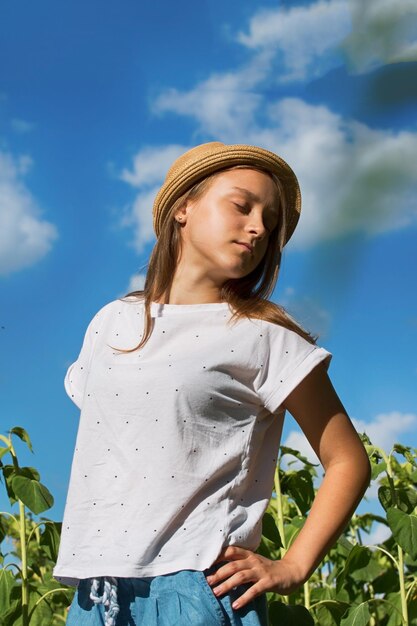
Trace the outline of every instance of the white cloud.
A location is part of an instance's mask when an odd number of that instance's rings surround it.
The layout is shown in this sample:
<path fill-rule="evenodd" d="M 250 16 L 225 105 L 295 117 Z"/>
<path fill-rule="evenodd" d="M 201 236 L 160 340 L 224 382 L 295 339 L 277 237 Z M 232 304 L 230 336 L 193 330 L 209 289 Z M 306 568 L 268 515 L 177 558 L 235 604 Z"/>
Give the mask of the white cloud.
<path fill-rule="evenodd" d="M 178 156 L 186 151 L 188 147 L 175 144 L 157 147 L 144 147 L 133 157 L 133 166 L 131 170 L 125 169 L 119 175 L 120 179 L 135 187 L 138 191 L 133 203 L 125 208 L 124 214 L 121 220 L 121 225 L 133 229 L 133 239 L 131 244 L 138 254 L 144 251 L 146 244 L 155 240 L 155 234 L 153 228 L 153 219 L 152 210 L 155 197 L 171 164 Z"/>
<path fill-rule="evenodd" d="M 389 453 L 396 442 L 406 445 L 407 434 L 414 434 L 417 424 L 417 415 L 395 411 L 387 414 L 378 414 L 372 421 L 368 422 L 351 418 L 358 433 L 366 432 L 372 443 Z M 318 477 L 314 479 L 315 488 L 319 487 L 323 474 L 323 470 L 318 458 L 303 432 L 299 430 L 291 430 L 282 445 L 299 451 L 304 456 L 311 462 L 320 466 L 316 468 Z M 380 528 L 374 528 L 366 544 L 372 544 L 382 542 L 388 535 L 384 534 L 384 527 Z M 285 455 L 283 459 L 282 469 L 299 469 L 304 465 L 293 457 Z M 372 481 L 365 494 L 366 501 L 378 501 L 378 481 Z"/>
<path fill-rule="evenodd" d="M 274 52 L 275 58 L 271 56 L 271 62 L 281 70 L 277 75 L 278 81 L 299 80 L 315 77 L 321 75 L 333 67 L 341 64 L 342 59 L 337 53 L 337 48 L 340 43 L 350 32 L 350 13 L 347 3 L 343 0 L 319 0 L 318 2 L 305 6 L 297 6 L 289 8 L 280 8 L 269 10 L 262 10 L 255 14 L 250 21 L 248 33 L 239 33 L 237 40 L 247 47 L 257 50 L 267 49 Z"/>
<path fill-rule="evenodd" d="M 349 4 L 352 16 L 352 32 L 343 43 L 343 47 L 347 55 L 348 62 L 353 70 L 359 73 L 369 71 L 384 64 L 411 61 L 417 61 L 417 3 L 413 0 L 366 0 L 350 0 Z"/>
<path fill-rule="evenodd" d="M 130 280 L 127 292 L 143 290 L 145 284 L 146 274 L 138 273 L 133 275 L 130 279 Z"/>
<path fill-rule="evenodd" d="M 382 413 L 377 415 L 374 419 L 369 422 L 352 418 L 351 419 L 358 433 L 366 433 L 373 444 L 381 448 L 389 454 L 395 442 L 404 444 L 404 436 L 408 434 L 414 433 L 417 425 L 417 415 L 410 413 L 403 413 L 395 411 L 387 414 Z M 297 450 L 313 463 L 319 463 L 318 458 L 302 431 L 298 430 L 292 430 L 288 435 L 283 445 Z"/>
<path fill-rule="evenodd" d="M 365 534 L 363 538 L 365 545 L 370 546 L 381 544 L 387 539 L 391 536 L 391 532 L 388 526 L 380 523 L 374 523 L 371 531 L 369 534 Z"/>
<path fill-rule="evenodd" d="M 12 129 L 18 133 L 22 134 L 25 133 L 30 132 L 35 128 L 34 124 L 21 119 L 16 118 L 12 118 L 11 123 Z"/>
<path fill-rule="evenodd" d="M 385 452 L 389 453 L 395 443 L 404 443 L 404 437 L 408 434 L 414 434 L 417 426 L 417 415 L 412 413 L 403 413 L 396 411 L 392 411 L 394 412 L 378 414 L 372 422 L 366 422 L 362 420 L 352 419 L 356 430 L 361 433 L 365 432 L 373 444 L 383 449 Z"/>
<path fill-rule="evenodd" d="M 416 221 L 417 215 L 417 171 L 413 165 L 417 160 L 417 133 L 375 130 L 352 120 L 345 120 L 324 106 L 314 106 L 294 98 L 287 98 L 270 105 L 269 109 L 270 127 L 259 134 L 260 143 L 276 151 L 289 161 L 299 177 L 305 210 L 296 231 L 292 245 L 304 248 L 323 240 L 330 240 L 354 232 L 373 234 L 404 227 Z"/>
<path fill-rule="evenodd" d="M 318 458 L 305 435 L 302 431 L 292 430 L 288 435 L 283 445 L 298 451 L 304 456 L 312 463 L 317 464 L 321 464 Z M 300 467 L 302 466 L 301 462 L 297 461 L 292 457 L 284 457 L 285 461 L 285 468 L 289 461 L 294 461 L 293 467 Z"/>
<path fill-rule="evenodd" d="M 327 62 L 323 60 L 343 37 L 348 24 L 347 5 L 343 0 L 320 0 L 310 5 L 257 13 L 251 20 L 247 34 L 239 33 L 238 40 L 253 51 L 252 58 L 244 65 L 233 70 L 212 74 L 187 91 L 168 89 L 161 93 L 151 107 L 156 115 L 168 114 L 191 118 L 195 123 L 194 138 L 202 137 L 204 141 L 219 140 L 228 143 L 246 143 L 259 145 L 277 152 L 293 167 L 300 181 L 303 207 L 300 222 L 291 241 L 291 249 L 306 249 L 324 241 L 331 241 L 353 233 L 372 235 L 417 224 L 417 132 L 381 130 L 344 118 L 324 105 L 312 105 L 299 98 L 274 99 L 262 93 L 263 85 L 279 76 L 310 76 L 310 71 L 321 71 Z M 175 158 L 186 150 L 185 146 L 168 145 L 155 148 L 144 147 L 134 158 L 132 170 L 123 170 L 120 177 L 138 190 L 137 197 L 122 221 L 134 229 L 133 247 L 141 253 L 146 244 L 154 239 L 151 211 L 154 197 L 167 170 Z M 409 0 L 398 0 L 398 12 L 409 9 Z M 369 20 L 376 19 L 370 8 L 367 13 Z M 275 66 L 277 55 L 282 57 L 279 67 Z"/>
<path fill-rule="evenodd" d="M 130 278 L 128 286 L 125 290 L 117 295 L 118 298 L 122 298 L 126 296 L 127 293 L 134 291 L 143 290 L 146 278 L 146 274 L 140 272 L 133 274 Z"/>
<path fill-rule="evenodd" d="M 237 41 L 253 51 L 271 51 L 270 64 L 276 71 L 277 82 L 308 80 L 322 75 L 332 68 L 343 64 L 346 59 L 353 71 L 361 72 L 368 71 L 385 64 L 417 60 L 417 3 L 413 0 L 339 0 L 320 0 L 304 6 L 281 7 L 258 11 L 250 20 L 247 32 L 240 32 L 237 36 Z"/>
<path fill-rule="evenodd" d="M 300 295 L 296 293 L 295 289 L 291 287 L 287 287 L 284 292 L 279 302 L 294 319 L 311 333 L 316 334 L 322 337 L 326 335 L 329 329 L 331 321 L 331 316 L 329 312 L 325 310 L 315 298 L 307 295 Z"/>
<path fill-rule="evenodd" d="M 407 446 L 408 436 L 414 434 L 417 426 L 417 415 L 410 413 L 402 413 L 398 411 L 394 411 L 390 413 L 382 413 L 377 415 L 371 422 L 367 422 L 353 418 L 352 421 L 358 433 L 366 433 L 372 444 L 382 449 L 388 454 L 396 442 Z M 372 482 L 366 492 L 366 500 L 378 500 L 379 481 Z M 371 538 L 368 543 L 379 541 L 379 535 L 375 538 Z"/>
<path fill-rule="evenodd" d="M 155 114 L 159 114 L 168 112 L 192 117 L 199 125 L 198 132 L 204 135 L 222 136 L 223 140 L 231 143 L 238 142 L 240 138 L 246 134 L 248 128 L 252 127 L 257 109 L 264 103 L 261 95 L 253 91 L 270 71 L 271 54 L 267 51 L 253 57 L 249 63 L 237 71 L 213 74 L 188 92 L 182 92 L 176 89 L 169 89 L 162 93 L 155 101 L 152 109 Z"/>
<path fill-rule="evenodd" d="M 120 175 L 120 179 L 138 188 L 153 185 L 162 181 L 173 161 L 181 154 L 188 149 L 187 147 L 175 144 L 158 147 L 144 147 L 134 156 L 132 170 L 124 169 Z"/>
<path fill-rule="evenodd" d="M 32 159 L 25 154 L 17 158 L 4 151 L 0 151 L 0 275 L 7 275 L 32 265 L 45 256 L 51 248 L 58 235 L 56 227 L 51 223 L 41 218 L 40 211 L 34 198 L 26 186 L 23 178 L 32 165 Z"/>
<path fill-rule="evenodd" d="M 146 244 L 155 240 L 155 234 L 153 228 L 153 223 L 152 208 L 155 196 L 156 196 L 159 186 L 155 186 L 149 190 L 141 191 L 137 194 L 132 205 L 128 207 L 121 221 L 122 226 L 133 228 L 133 239 L 131 243 L 132 246 L 138 254 L 142 253 L 145 249 Z"/>
<path fill-rule="evenodd" d="M 302 217 L 291 242 L 292 248 L 306 248 L 324 240 L 331 240 L 356 232 L 371 235 L 407 226 L 417 221 L 417 171 L 414 165 L 417 161 L 417 132 L 376 130 L 352 120 L 346 120 L 323 105 L 311 105 L 298 98 L 286 98 L 269 103 L 259 95 L 257 105 L 264 117 L 263 126 L 258 124 L 256 103 L 250 98 L 246 107 L 237 104 L 241 99 L 238 92 L 228 94 L 220 109 L 206 100 L 206 81 L 186 94 L 168 92 L 159 98 L 157 105 L 165 111 L 192 116 L 197 121 L 199 132 L 208 132 L 214 137 L 227 143 L 252 143 L 275 151 L 288 161 L 297 174 L 301 186 L 303 201 Z"/>

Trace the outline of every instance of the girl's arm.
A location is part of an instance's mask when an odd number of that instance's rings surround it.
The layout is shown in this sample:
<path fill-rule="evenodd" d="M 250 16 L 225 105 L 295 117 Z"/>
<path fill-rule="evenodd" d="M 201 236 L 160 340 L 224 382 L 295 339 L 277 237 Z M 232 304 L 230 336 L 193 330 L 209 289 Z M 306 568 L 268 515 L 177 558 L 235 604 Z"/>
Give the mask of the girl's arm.
<path fill-rule="evenodd" d="M 325 475 L 316 496 L 304 526 L 284 557 L 285 562 L 296 564 L 300 572 L 299 577 L 302 582 L 308 579 L 345 528 L 369 484 L 371 473 L 370 464 L 365 449 L 348 416 L 328 376 L 324 366 L 320 363 L 286 399 L 285 406 L 297 421 L 324 467 Z"/>
<path fill-rule="evenodd" d="M 282 560 L 274 561 L 238 546 L 229 546 L 222 551 L 217 561 L 229 560 L 207 581 L 220 591 L 218 595 L 228 592 L 235 586 L 243 583 L 255 582 L 232 607 L 239 608 L 265 591 L 275 591 L 281 594 L 289 594 L 305 582 L 343 531 L 370 482 L 370 464 L 365 450 L 329 378 L 324 364 L 320 363 L 287 397 L 285 406 L 299 424 L 324 467 L 325 474 L 304 526 Z"/>

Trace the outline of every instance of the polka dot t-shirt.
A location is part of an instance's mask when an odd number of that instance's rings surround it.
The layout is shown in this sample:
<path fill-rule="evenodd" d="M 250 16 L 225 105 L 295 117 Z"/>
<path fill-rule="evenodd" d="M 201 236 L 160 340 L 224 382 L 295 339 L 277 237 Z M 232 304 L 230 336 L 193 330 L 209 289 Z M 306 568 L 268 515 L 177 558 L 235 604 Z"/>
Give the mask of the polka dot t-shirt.
<path fill-rule="evenodd" d="M 270 499 L 285 410 L 282 405 L 286 397 L 319 362 L 331 363 L 331 353 L 306 341 L 296 333 L 269 322 L 248 318 L 226 325 L 232 314 L 227 303 L 179 305 L 152 303 L 153 333 L 143 349 L 129 353 L 120 353 L 116 348 L 134 348 L 143 334 L 144 304 L 133 296 L 106 304 L 90 322 L 77 360 L 69 368 L 65 378 L 65 390 L 81 411 L 63 520 L 59 555 L 52 575 L 61 583 L 76 586 L 80 579 L 105 576 L 124 577 L 143 577 L 161 575 L 184 569 L 203 570 L 213 564 L 224 545 L 237 545 L 254 551 L 260 543 L 262 517 Z"/>

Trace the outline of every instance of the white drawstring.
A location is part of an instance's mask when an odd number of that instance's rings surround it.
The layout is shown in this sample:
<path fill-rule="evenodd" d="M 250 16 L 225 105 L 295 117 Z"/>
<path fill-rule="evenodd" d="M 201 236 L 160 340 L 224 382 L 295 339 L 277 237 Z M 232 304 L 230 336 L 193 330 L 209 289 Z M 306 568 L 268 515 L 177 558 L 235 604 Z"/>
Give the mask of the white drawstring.
<path fill-rule="evenodd" d="M 91 586 L 90 599 L 96 604 L 102 603 L 105 608 L 105 626 L 115 626 L 117 617 L 120 610 L 117 597 L 117 578 L 109 577 L 104 577 L 104 588 L 103 595 L 99 597 L 98 592 L 100 583 L 100 579 L 94 578 L 92 580 Z"/>

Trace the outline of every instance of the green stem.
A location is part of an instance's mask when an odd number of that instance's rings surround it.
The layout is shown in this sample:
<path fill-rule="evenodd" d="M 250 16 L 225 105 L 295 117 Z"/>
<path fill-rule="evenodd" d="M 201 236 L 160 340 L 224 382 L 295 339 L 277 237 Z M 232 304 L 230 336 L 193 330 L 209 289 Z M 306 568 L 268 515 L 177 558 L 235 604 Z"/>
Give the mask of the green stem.
<path fill-rule="evenodd" d="M 310 610 L 310 592 L 309 583 L 310 582 L 306 581 L 303 586 L 304 592 L 304 605 L 307 610 Z"/>
<path fill-rule="evenodd" d="M 27 563 L 26 540 L 26 527 L 25 506 L 19 499 L 20 524 L 19 522 L 22 569 L 22 622 L 23 626 L 28 626 L 29 623 L 28 618 L 28 608 L 29 604 L 28 599 L 28 574 Z"/>
<path fill-rule="evenodd" d="M 10 515 L 8 516 L 12 517 L 16 524 L 17 524 L 17 520 L 14 515 L 8 512 L 4 511 L 0 511 L 0 515 Z"/>
<path fill-rule="evenodd" d="M 34 532 L 36 532 L 37 536 L 37 537 L 38 545 L 40 541 L 40 537 L 39 534 L 35 531 L 39 530 L 38 529 L 41 525 L 54 524 L 54 522 L 52 521 L 42 521 L 34 525 L 29 534 L 27 540 L 28 546 L 31 537 Z"/>
<path fill-rule="evenodd" d="M 386 464 L 386 472 L 390 488 L 393 505 L 397 506 L 398 504 L 397 497 L 395 489 L 394 479 L 393 478 L 391 464 L 391 460 L 392 452 L 387 456 L 382 449 L 378 449 L 378 451 L 381 455 Z"/>
<path fill-rule="evenodd" d="M 404 562 L 403 551 L 401 547 L 397 544 L 398 558 L 398 568 L 400 588 L 401 605 L 402 615 L 405 626 L 409 626 L 408 615 L 408 611 L 405 587 Z M 386 464 L 386 471 L 389 482 L 392 495 L 393 505 L 398 506 L 397 496 L 395 491 L 395 487 L 392 472 L 391 464 L 392 450 L 388 457 L 381 451 Z"/>
<path fill-rule="evenodd" d="M 378 610 L 377 612 L 376 610 L 375 615 L 371 615 L 372 621 L 372 625 L 375 626 L 380 626 L 380 622 L 378 614 Z M 368 589 L 369 589 L 370 598 L 369 600 L 370 602 L 374 600 L 375 600 L 375 595 L 374 588 L 372 584 L 373 583 L 369 583 Z"/>
<path fill-rule="evenodd" d="M 56 588 L 51 590 L 50 590 L 40 597 L 36 602 L 30 613 L 29 617 L 29 621 L 31 619 L 34 612 L 37 607 L 43 599 L 50 595 L 54 593 L 63 591 L 66 592 L 68 591 L 68 588 Z"/>
<path fill-rule="evenodd" d="M 21 556 L 22 566 L 21 570 L 22 588 L 22 626 L 28 626 L 29 623 L 28 618 L 28 606 L 29 594 L 28 575 L 27 562 L 26 539 L 26 523 L 25 506 L 22 501 L 18 499 L 19 507 L 19 530 L 21 549 Z M 19 466 L 16 454 L 10 438 L 8 441 L 13 463 L 15 469 L 19 469 Z"/>
<path fill-rule="evenodd" d="M 5 570 L 10 567 L 16 567 L 20 574 L 21 575 L 22 575 L 22 571 L 20 567 L 17 564 L 13 563 L 8 563 L 3 569 Z"/>
<path fill-rule="evenodd" d="M 410 594 L 413 589 L 413 587 L 417 585 L 417 580 L 416 580 L 414 581 L 413 581 L 409 588 L 407 592 L 406 598 L 407 602 Z"/>
<path fill-rule="evenodd" d="M 279 473 L 279 463 L 278 463 L 275 470 L 274 480 L 274 484 L 276 495 L 277 521 L 278 528 L 281 539 L 282 546 L 280 548 L 280 553 L 282 559 L 285 556 L 286 552 L 286 547 L 284 531 L 284 519 L 282 501 L 282 496 L 280 480 Z M 285 604 L 289 604 L 289 598 L 285 596 L 282 596 L 282 599 Z"/>
<path fill-rule="evenodd" d="M 406 595 L 405 588 L 404 563 L 403 555 L 403 551 L 401 547 L 397 545 L 398 551 L 399 574 L 400 590 L 401 602 L 402 614 L 405 626 L 409 626 L 408 615 L 408 611 Z"/>
<path fill-rule="evenodd" d="M 362 603 L 363 604 L 367 604 L 376 603 L 387 604 L 393 612 L 397 613 L 399 617 L 402 617 L 401 613 L 396 606 L 387 600 L 383 598 L 372 598 Z M 336 607 L 340 604 L 335 600 L 321 600 L 311 605 L 310 610 L 316 610 L 320 605 L 325 604 L 332 604 Z"/>
<path fill-rule="evenodd" d="M 282 559 L 287 551 L 286 546 L 284 531 L 284 519 L 282 501 L 282 495 L 280 482 L 279 471 L 279 466 L 277 466 L 275 472 L 274 480 L 274 484 L 276 495 L 277 518 L 277 522 L 278 528 L 280 534 L 282 545 L 280 551 Z"/>
<path fill-rule="evenodd" d="M 399 569 L 399 564 L 397 561 L 390 552 L 389 552 L 380 546 L 378 545 L 372 545 L 368 546 L 368 545 L 365 547 L 380 551 L 383 553 L 392 560 L 396 567 L 398 571 Z"/>

